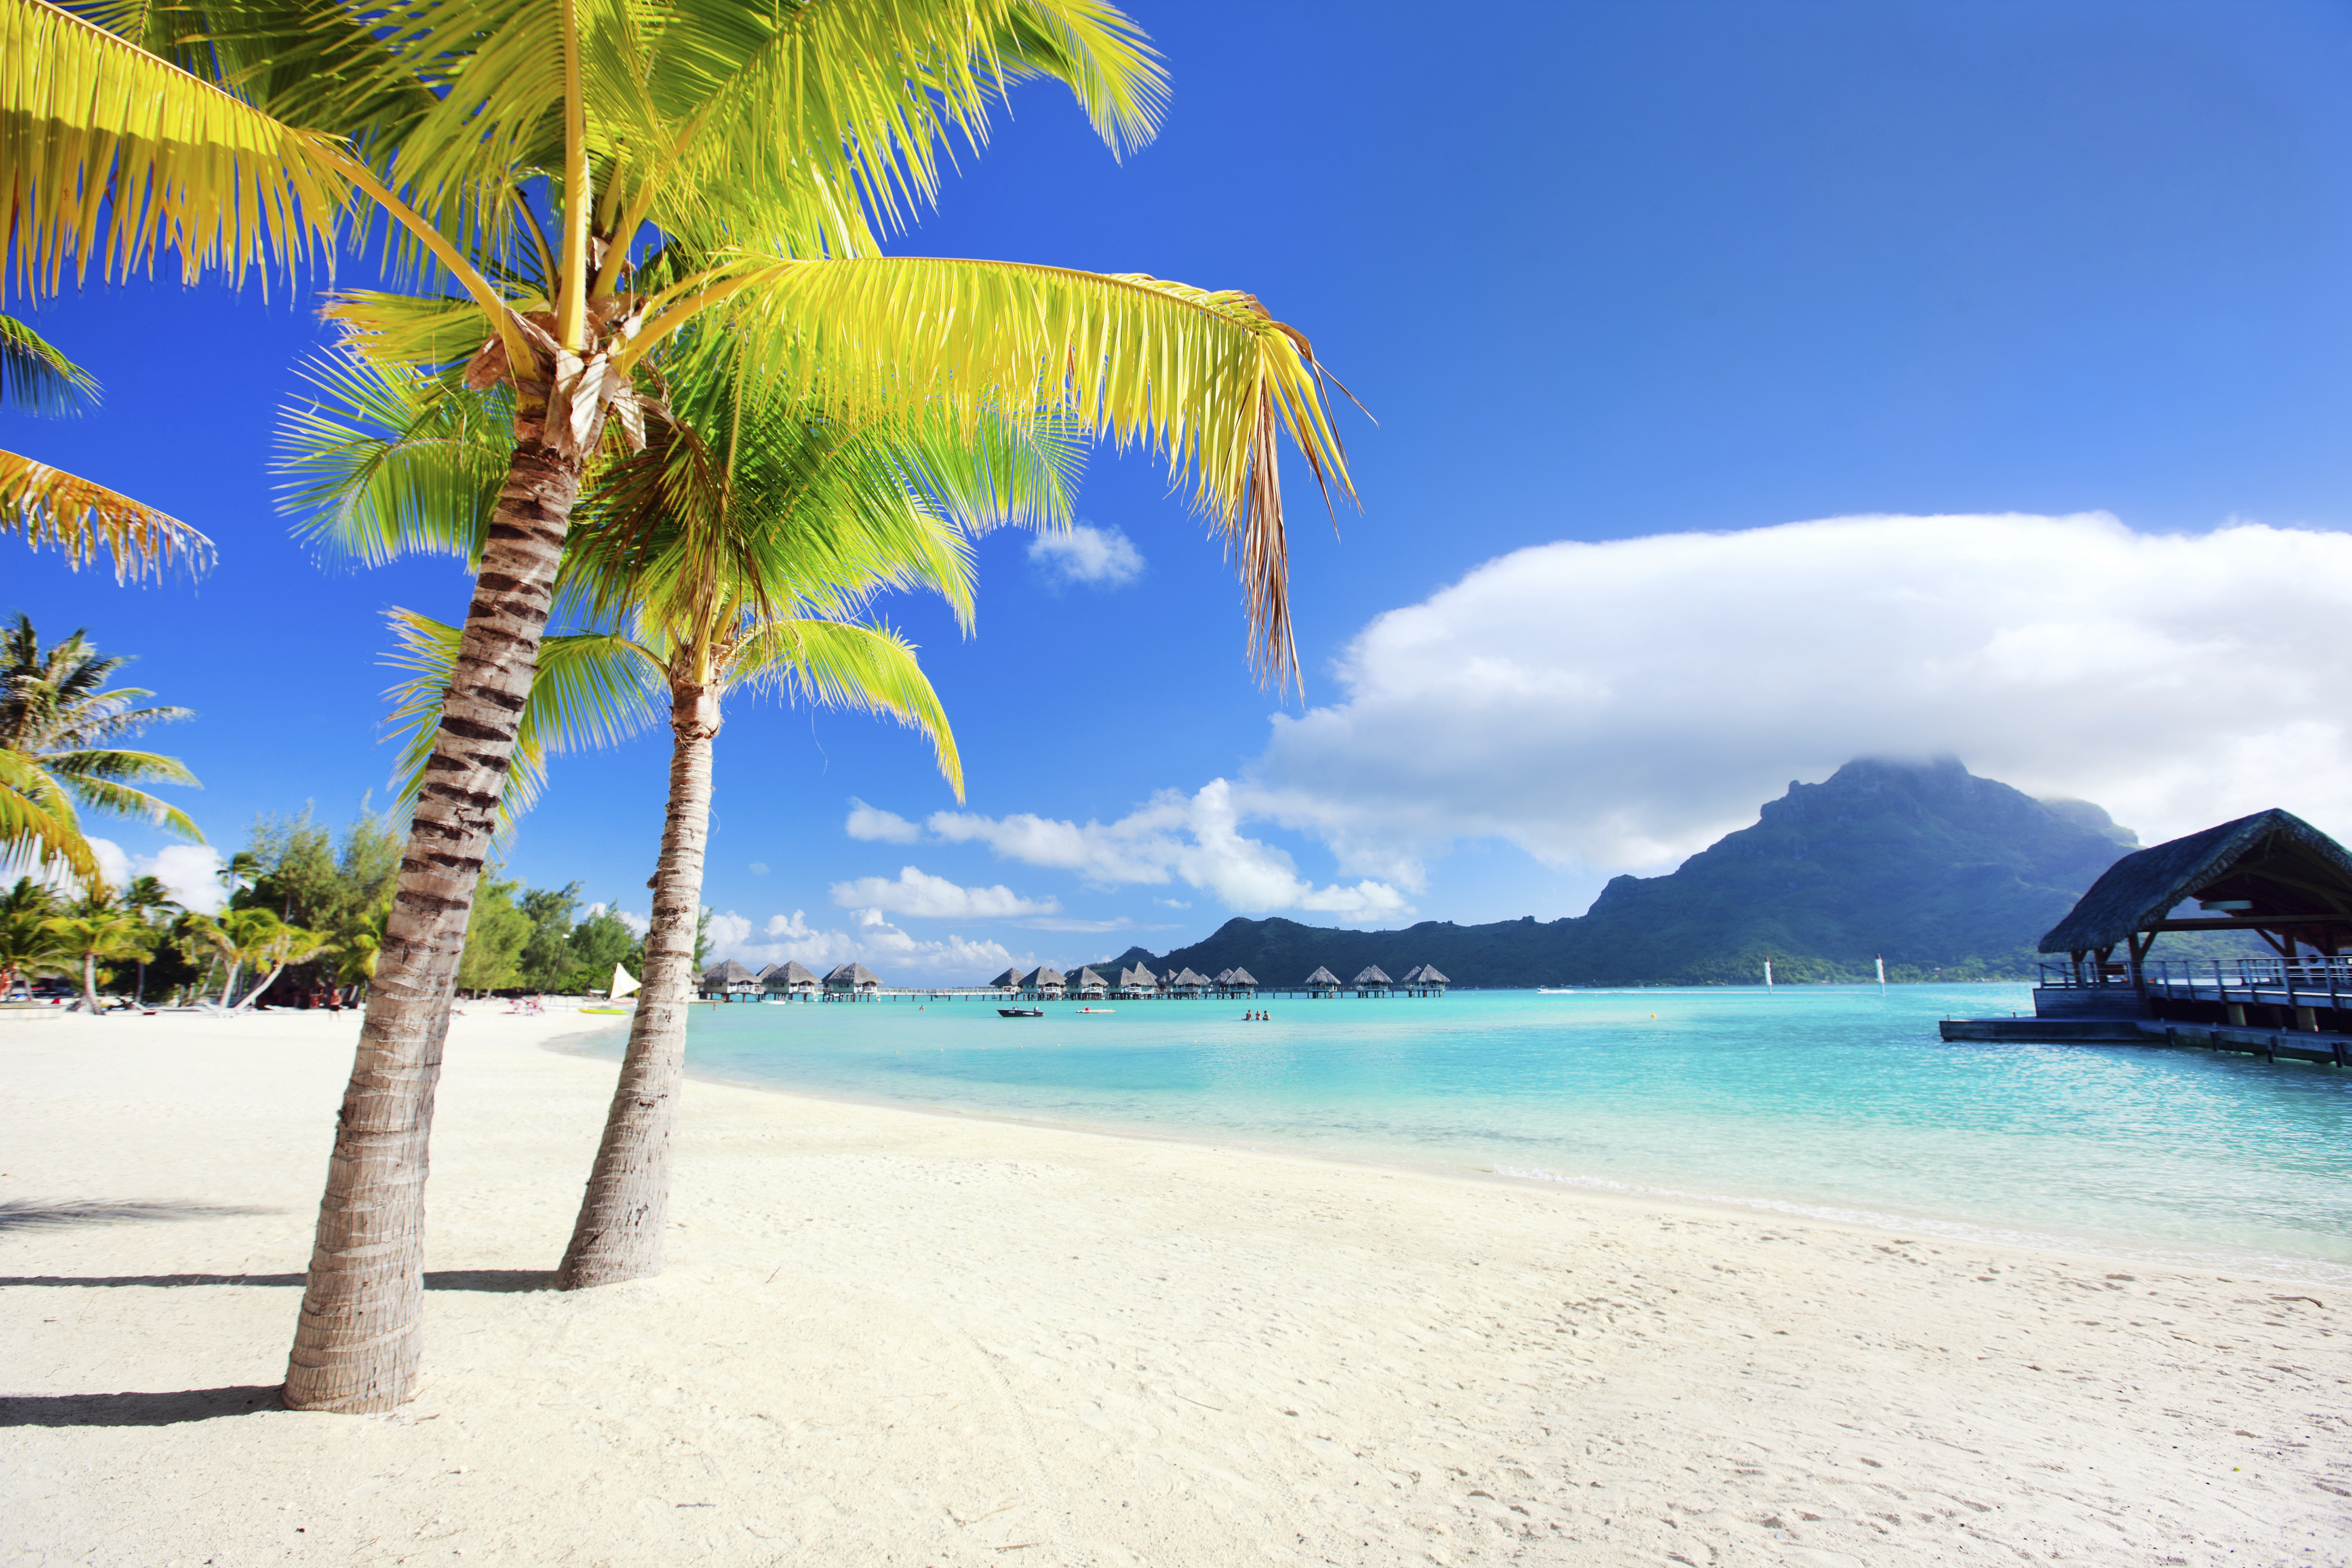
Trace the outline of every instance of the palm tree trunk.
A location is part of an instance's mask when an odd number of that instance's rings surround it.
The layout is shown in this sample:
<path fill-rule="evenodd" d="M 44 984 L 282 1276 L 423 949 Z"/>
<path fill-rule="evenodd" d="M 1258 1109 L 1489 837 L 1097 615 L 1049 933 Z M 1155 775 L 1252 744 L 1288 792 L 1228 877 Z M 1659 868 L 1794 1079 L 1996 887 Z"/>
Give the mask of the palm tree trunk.
<path fill-rule="evenodd" d="M 451 685 L 417 802 L 349 1083 L 341 1105 L 283 1397 L 289 1408 L 383 1413 L 412 1397 L 421 1351 L 424 1198 L 430 1127 L 452 996 L 474 891 L 489 839 L 548 614 L 566 527 L 586 464 L 545 444 L 545 406 L 534 400 L 518 420 L 518 444 L 487 537 Z"/>
<path fill-rule="evenodd" d="M 272 968 L 264 980 L 252 990 L 239 1005 L 237 1011 L 248 1010 L 269 989 L 285 967 L 281 964 Z"/>
<path fill-rule="evenodd" d="M 231 1009 L 235 986 L 242 967 L 242 959 L 231 962 L 224 981 L 224 986 L 219 1005 L 224 1012 Z"/>
<path fill-rule="evenodd" d="M 704 871 L 712 779 L 712 742 L 720 726 L 720 687 L 699 685 L 672 674 L 674 746 L 666 825 L 644 954 L 643 981 L 625 1060 L 574 1231 L 557 1274 L 560 1289 L 592 1287 L 660 1274 L 669 1194 L 672 1134 L 684 1065 L 687 1019 L 693 994 L 695 944 Z M 674 671 L 691 657 L 682 653 Z"/>
<path fill-rule="evenodd" d="M 83 1000 L 85 1008 L 94 1016 L 99 1010 L 95 991 L 94 964 L 95 952 L 85 952 L 83 968 Z"/>

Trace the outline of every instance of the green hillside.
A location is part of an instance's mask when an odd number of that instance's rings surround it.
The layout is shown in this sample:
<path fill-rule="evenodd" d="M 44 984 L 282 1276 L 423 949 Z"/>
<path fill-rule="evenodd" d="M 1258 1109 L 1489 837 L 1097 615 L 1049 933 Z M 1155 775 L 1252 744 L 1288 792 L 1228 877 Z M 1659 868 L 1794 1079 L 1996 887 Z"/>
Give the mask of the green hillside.
<path fill-rule="evenodd" d="M 1311 927 L 1284 919 L 1232 920 L 1202 942 L 1155 959 L 1135 948 L 1117 961 L 1214 973 L 1238 964 L 1267 984 L 1295 984 L 1319 963 L 1345 979 L 1371 963 L 1398 977 L 1415 964 L 1433 963 L 1458 985 L 1494 986 L 1756 983 L 1768 958 L 1780 980 L 1866 980 L 1882 954 L 1893 979 L 2030 977 L 2035 943 L 2105 868 L 2137 843 L 2100 808 L 2080 800 L 2043 804 L 1946 758 L 1922 764 L 1857 759 L 1818 785 L 1792 783 L 1786 795 L 1761 807 L 1759 823 L 1727 836 L 1665 877 L 1613 879 L 1585 916 L 1539 923 L 1532 919 L 1470 926 L 1431 921 L 1390 932 Z"/>

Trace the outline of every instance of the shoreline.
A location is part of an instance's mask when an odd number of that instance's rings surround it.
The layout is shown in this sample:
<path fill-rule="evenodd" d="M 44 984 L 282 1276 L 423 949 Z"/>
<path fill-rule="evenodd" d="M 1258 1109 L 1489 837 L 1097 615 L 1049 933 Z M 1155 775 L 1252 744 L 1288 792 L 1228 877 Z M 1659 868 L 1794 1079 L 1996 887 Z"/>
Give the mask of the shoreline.
<path fill-rule="evenodd" d="M 1832 1563 L 1897 1568 L 2037 1561 L 2352 1563 L 2352 1368 L 2337 1292 L 1542 1186 L 854 1104 L 692 1079 L 684 1089 L 666 1273 L 578 1294 L 548 1289 L 613 1088 L 609 1060 L 542 1048 L 578 1020 L 459 1016 L 449 1033 L 428 1200 L 425 1379 L 415 1401 L 383 1417 L 302 1415 L 274 1407 L 356 1018 L 71 1019 L 0 1031 L 0 1561 L 26 1563 L 659 1564 L 1231 1568 L 1234 1564 Z"/>
<path fill-rule="evenodd" d="M 1800 1222 L 1873 1235 L 1930 1234 L 1956 1245 L 1996 1247 L 2084 1261 L 2182 1269 L 2352 1292 L 2352 1264 L 2212 1244 L 2168 1243 L 2157 1238 L 2013 1226 L 1958 1215 L 1908 1214 L 1771 1194 L 1743 1195 L 1701 1194 L 1598 1175 L 1559 1173 L 1341 1152 L 1236 1135 L 1222 1136 L 1205 1127 L 1184 1131 L 1010 1114 L 932 1101 L 900 1100 L 773 1082 L 697 1067 L 689 1052 L 686 1076 L 697 1081 L 792 1099 L 985 1124 L 1300 1160 L 1347 1168 L 1490 1182 L 1574 1194 L 1595 1201 L 1671 1206 L 1721 1217 Z M 541 1049 L 583 1059 L 607 1061 L 589 1042 L 626 1038 L 625 1020 L 620 1027 L 583 1030 L 545 1040 Z"/>

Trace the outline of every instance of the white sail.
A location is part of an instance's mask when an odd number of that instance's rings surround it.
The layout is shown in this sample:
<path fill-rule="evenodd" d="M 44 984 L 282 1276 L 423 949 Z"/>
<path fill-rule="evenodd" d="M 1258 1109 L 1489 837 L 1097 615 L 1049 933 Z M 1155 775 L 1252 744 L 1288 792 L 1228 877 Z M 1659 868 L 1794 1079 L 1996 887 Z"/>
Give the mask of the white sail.
<path fill-rule="evenodd" d="M 616 963 L 609 994 L 609 1000 L 616 1001 L 637 991 L 641 983 L 628 973 L 623 965 Z"/>
<path fill-rule="evenodd" d="M 1886 977 L 1883 955 L 1875 959 L 1877 981 L 1884 992 L 1886 984 Z"/>
<path fill-rule="evenodd" d="M 1766 960 L 1763 966 L 1764 972 L 1764 984 L 1768 988 L 1773 985 L 1772 971 L 1770 962 Z"/>

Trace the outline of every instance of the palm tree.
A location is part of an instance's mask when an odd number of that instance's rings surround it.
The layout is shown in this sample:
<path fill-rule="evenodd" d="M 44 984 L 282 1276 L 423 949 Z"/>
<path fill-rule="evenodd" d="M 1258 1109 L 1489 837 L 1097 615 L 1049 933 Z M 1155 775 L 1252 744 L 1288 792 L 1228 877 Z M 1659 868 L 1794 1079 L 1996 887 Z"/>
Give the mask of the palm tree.
<path fill-rule="evenodd" d="M 435 745 L 340 1127 L 286 1397 L 295 1407 L 383 1411 L 408 1396 L 421 1301 L 419 1189 L 450 985 L 544 630 L 565 528 L 609 415 L 624 444 L 642 440 L 651 352 L 681 331 L 725 326 L 772 370 L 866 411 L 929 411 L 967 426 L 1045 401 L 1066 405 L 1097 431 L 1163 454 L 1240 558 L 1259 667 L 1276 679 L 1292 669 L 1277 446 L 1286 432 L 1322 481 L 1348 489 L 1318 366 L 1306 341 L 1243 293 L 1213 293 L 1146 277 L 881 255 L 867 215 L 890 222 L 936 192 L 940 145 L 956 130 L 976 141 L 1006 83 L 1031 75 L 1065 80 L 1115 147 L 1140 142 L 1156 121 L 1162 78 L 1132 25 L 1102 0 L 840 0 L 754 12 L 723 0 L 617 0 L 606 6 L 400 0 L 389 7 L 123 7 L 140 28 L 137 49 L 37 0 L 0 0 L 16 22 L 0 61 L 0 107 L 28 125 L 6 155 L 17 251 L 48 287 L 85 243 L 126 116 L 139 120 L 118 166 L 119 188 L 159 194 L 113 204 L 109 269 L 179 238 L 187 267 L 299 253 L 331 224 L 347 181 L 397 226 L 404 256 L 463 290 L 446 300 L 350 296 L 340 312 L 383 361 L 466 363 L 474 384 L 511 389 L 516 433 Z M 221 73 L 260 109 L 176 72 L 164 57 Z M 543 191 L 557 220 L 551 237 L 525 190 Z M 58 81 L 100 81 L 105 91 L 58 93 Z M 350 134 L 348 149 L 296 125 Z"/>
<path fill-rule="evenodd" d="M 226 968 L 218 1006 L 223 1012 L 240 1011 L 237 982 L 244 969 L 268 962 L 293 931 L 306 937 L 310 934 L 287 924 L 274 911 L 259 908 L 228 909 L 217 916 L 192 915 L 187 922 L 193 935 L 209 946 Z"/>
<path fill-rule="evenodd" d="M 639 1005 L 599 1155 L 560 1279 L 568 1288 L 658 1273 L 667 1195 L 667 1153 L 683 1059 L 716 738 L 726 692 L 741 686 L 781 685 L 795 696 L 891 714 L 927 730 L 961 798 L 961 773 L 945 720 L 904 640 L 854 621 L 876 591 L 920 584 L 942 593 L 968 629 L 973 605 L 967 535 L 1003 521 L 1066 526 L 1076 452 L 1058 426 L 1003 424 L 978 440 L 958 440 L 938 425 L 837 418 L 723 364 L 671 368 L 675 407 L 645 452 L 610 466 L 576 514 L 564 572 L 565 598 L 587 622 L 627 628 L 551 638 L 522 721 L 517 811 L 539 790 L 545 751 L 567 735 L 599 738 L 634 728 L 665 704 L 673 737 L 671 787 Z M 396 623 L 414 677 L 396 719 L 411 728 L 410 769 L 425 762 L 419 742 L 450 674 L 457 632 L 404 615 Z M 352 474 L 330 434 L 354 428 L 318 415 L 302 427 L 308 453 L 331 477 Z M 464 422 L 431 406 L 412 411 L 438 447 Z M 395 400 L 374 396 L 366 405 L 386 413 Z"/>
<path fill-rule="evenodd" d="M 122 656 L 101 657 L 84 630 L 45 648 L 29 617 L 20 612 L 0 632 L 0 855 L 60 860 L 89 887 L 98 887 L 100 874 L 81 837 L 76 805 L 143 820 L 202 842 L 202 834 L 183 811 L 133 785 L 154 781 L 195 785 L 194 778 L 177 759 L 115 745 L 152 725 L 192 716 L 183 708 L 140 705 L 155 694 L 146 689 L 108 687 L 108 681 L 130 661 Z"/>
<path fill-rule="evenodd" d="M 19 534 L 35 547 L 60 548 L 76 569 L 103 548 L 112 554 L 118 581 L 161 571 L 178 558 L 199 573 L 212 559 L 212 543 L 205 536 L 174 518 L 103 487 L 16 453 L 0 450 L 0 535 Z M 78 413 L 100 397 L 97 381 L 20 320 L 0 314 L 0 404 L 37 415 L 60 416 Z"/>
<path fill-rule="evenodd" d="M 19 979 L 69 973 L 72 955 L 61 938 L 47 923 L 57 913 L 57 900 L 48 889 L 26 877 L 20 877 L 5 894 L 0 894 L 0 1000 L 11 994 Z"/>
<path fill-rule="evenodd" d="M 333 950 L 333 944 L 324 933 L 280 923 L 277 928 L 260 934 L 251 949 L 257 968 L 265 963 L 269 964 L 268 972 L 238 1005 L 237 1011 L 251 1011 L 287 966 L 301 963 Z"/>
<path fill-rule="evenodd" d="M 99 1011 L 95 975 L 96 964 L 101 959 L 113 962 L 135 957 L 142 962 L 154 950 L 155 933 L 133 912 L 114 907 L 93 907 L 74 914 L 51 917 L 45 924 L 80 960 L 84 1007 L 94 1016 Z"/>
<path fill-rule="evenodd" d="M 121 904 L 152 929 L 152 915 L 157 911 L 184 912 L 184 907 L 160 879 L 152 875 L 142 875 L 133 879 L 119 896 Z M 144 969 L 152 951 L 152 947 L 139 956 L 134 1004 L 143 1005 Z"/>

